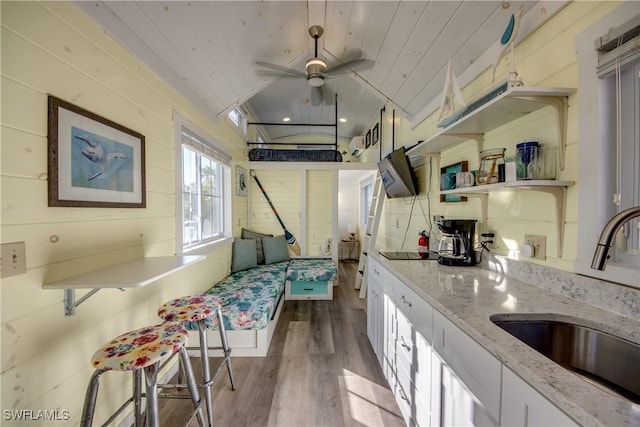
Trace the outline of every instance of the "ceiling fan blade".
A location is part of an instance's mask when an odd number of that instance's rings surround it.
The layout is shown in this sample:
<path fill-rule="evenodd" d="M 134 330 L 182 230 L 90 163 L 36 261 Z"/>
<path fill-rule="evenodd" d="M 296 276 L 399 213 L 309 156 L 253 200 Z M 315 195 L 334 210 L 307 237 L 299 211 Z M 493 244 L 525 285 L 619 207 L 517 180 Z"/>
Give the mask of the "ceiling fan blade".
<path fill-rule="evenodd" d="M 322 104 L 323 100 L 323 86 L 320 86 L 316 87 L 311 87 L 310 101 L 312 106 L 319 106 Z"/>
<path fill-rule="evenodd" d="M 267 77 L 291 78 L 305 78 L 306 76 L 304 75 L 290 74 L 276 71 L 272 70 L 255 70 L 255 74 L 260 76 Z"/>
<path fill-rule="evenodd" d="M 326 70 L 325 74 L 328 76 L 342 75 L 350 73 L 354 71 L 363 71 L 367 69 L 372 68 L 376 61 L 369 59 L 361 58 L 338 64 Z"/>
<path fill-rule="evenodd" d="M 255 64 L 273 70 L 277 71 L 281 74 L 276 74 L 279 75 L 288 74 L 288 75 L 300 77 L 306 77 L 306 74 L 300 71 L 290 68 L 271 63 L 262 61 L 256 61 Z M 261 71 L 260 69 L 256 71 Z M 276 75 L 275 73 L 271 75 Z"/>

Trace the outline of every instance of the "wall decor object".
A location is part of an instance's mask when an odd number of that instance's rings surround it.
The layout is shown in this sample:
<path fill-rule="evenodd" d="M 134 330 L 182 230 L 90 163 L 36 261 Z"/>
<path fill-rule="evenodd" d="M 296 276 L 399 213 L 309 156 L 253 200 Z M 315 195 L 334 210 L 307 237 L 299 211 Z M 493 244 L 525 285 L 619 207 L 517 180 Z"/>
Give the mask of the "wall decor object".
<path fill-rule="evenodd" d="M 48 206 L 54 207 L 146 208 L 145 176 L 145 137 L 141 134 L 68 102 L 49 95 L 48 100 Z"/>
<path fill-rule="evenodd" d="M 372 135 L 372 145 L 374 145 L 378 142 L 379 138 L 379 125 L 380 124 L 376 123 L 373 128 Z"/>
<path fill-rule="evenodd" d="M 365 137 L 365 149 L 370 147 L 371 143 L 371 130 L 368 130 L 368 131 Z"/>
<path fill-rule="evenodd" d="M 248 196 L 248 177 L 246 169 L 236 165 L 236 196 Z"/>
<path fill-rule="evenodd" d="M 464 172 L 468 172 L 468 161 L 465 160 L 448 166 L 442 167 L 440 170 L 441 174 L 449 173 Z M 440 202 L 466 202 L 468 197 L 453 194 L 440 194 Z"/>

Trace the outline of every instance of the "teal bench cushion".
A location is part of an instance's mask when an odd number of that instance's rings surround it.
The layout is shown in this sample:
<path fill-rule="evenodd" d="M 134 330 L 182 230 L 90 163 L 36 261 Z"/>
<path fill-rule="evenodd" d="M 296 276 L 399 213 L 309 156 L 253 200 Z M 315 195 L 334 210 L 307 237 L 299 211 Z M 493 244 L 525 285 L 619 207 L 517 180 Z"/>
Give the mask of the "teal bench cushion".
<path fill-rule="evenodd" d="M 217 296 L 222 299 L 223 304 L 222 311 L 225 329 L 230 330 L 243 330 L 262 329 L 266 328 L 275 313 L 279 301 L 283 293 L 288 261 L 274 264 L 259 266 L 255 268 L 234 273 L 219 282 L 206 293 Z M 207 329 L 216 329 L 213 318 L 207 318 L 205 322 Z M 191 330 L 198 330 L 197 322 L 187 322 L 186 327 Z"/>
<path fill-rule="evenodd" d="M 338 269 L 337 264 L 330 259 L 291 259 L 287 273 L 287 280 L 292 281 L 308 282 L 317 281 L 335 281 L 338 275 Z"/>

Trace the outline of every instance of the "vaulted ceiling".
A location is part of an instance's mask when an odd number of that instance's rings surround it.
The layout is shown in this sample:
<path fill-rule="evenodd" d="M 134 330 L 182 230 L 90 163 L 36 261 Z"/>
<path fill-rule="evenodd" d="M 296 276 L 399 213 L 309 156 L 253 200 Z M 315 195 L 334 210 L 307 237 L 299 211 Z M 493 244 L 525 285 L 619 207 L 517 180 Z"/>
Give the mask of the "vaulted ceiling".
<path fill-rule="evenodd" d="M 463 71 L 500 38 L 511 15 L 523 4 L 528 11 L 536 2 L 470 1 L 310 1 L 192 1 L 161 2 L 151 1 L 105 1 L 77 3 L 113 37 L 144 62 L 209 117 L 223 116 L 239 105 L 246 105 L 261 122 L 279 122 L 287 116 L 295 123 L 333 123 L 336 115 L 332 93 L 338 94 L 338 116 L 348 120 L 338 126 L 339 136 L 347 138 L 362 134 L 388 101 L 400 113 L 410 120 L 442 92 L 444 76 L 449 58 L 456 73 Z M 257 74 L 259 60 L 304 72 L 306 61 L 314 56 L 314 41 L 307 32 L 311 25 L 321 25 L 325 32 L 319 40 L 319 55 L 327 60 L 329 67 L 345 54 L 360 49 L 367 58 L 375 61 L 373 67 L 326 80 L 323 90 L 330 101 L 314 107 L 310 101 L 311 88 L 305 78 L 264 77 Z M 265 128 L 271 140 L 296 134 L 317 131 L 333 133 L 333 129 L 270 126 Z"/>

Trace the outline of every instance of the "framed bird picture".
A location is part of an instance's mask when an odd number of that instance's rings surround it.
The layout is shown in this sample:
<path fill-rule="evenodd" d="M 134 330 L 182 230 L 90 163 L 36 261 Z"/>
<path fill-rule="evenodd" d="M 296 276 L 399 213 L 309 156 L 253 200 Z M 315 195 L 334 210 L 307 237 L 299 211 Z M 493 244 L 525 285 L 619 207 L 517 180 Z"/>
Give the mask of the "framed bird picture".
<path fill-rule="evenodd" d="M 49 94 L 48 99 L 48 203 L 49 207 L 96 207 L 119 208 L 146 208 L 145 171 L 145 137 L 139 133 Z"/>

